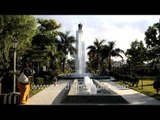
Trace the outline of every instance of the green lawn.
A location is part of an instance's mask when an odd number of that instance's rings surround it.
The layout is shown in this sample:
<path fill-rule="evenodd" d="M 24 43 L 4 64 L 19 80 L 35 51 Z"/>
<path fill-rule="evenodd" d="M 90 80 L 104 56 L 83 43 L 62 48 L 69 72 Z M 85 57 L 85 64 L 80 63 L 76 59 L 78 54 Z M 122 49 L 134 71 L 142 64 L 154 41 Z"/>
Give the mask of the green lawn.
<path fill-rule="evenodd" d="M 138 86 L 138 87 L 137 89 L 134 85 L 134 87 L 130 87 L 130 88 L 142 93 L 143 93 L 149 96 L 156 98 L 156 99 L 160 100 L 160 91 L 158 95 L 156 94 L 156 90 L 154 89 L 152 84 L 153 84 L 154 81 L 149 79 L 145 79 L 144 81 L 143 79 L 143 90 L 142 87 L 142 82 L 140 79 Z M 122 84 L 123 83 L 117 82 L 118 84 Z"/>
<path fill-rule="evenodd" d="M 41 91 L 43 89 L 35 89 L 30 91 L 30 95 L 29 96 L 31 97 Z"/>
<path fill-rule="evenodd" d="M 38 87 L 40 88 L 37 87 L 36 89 L 32 89 L 33 82 L 32 84 L 31 82 L 31 84 L 30 97 L 36 94 L 44 89 L 46 87 Z"/>

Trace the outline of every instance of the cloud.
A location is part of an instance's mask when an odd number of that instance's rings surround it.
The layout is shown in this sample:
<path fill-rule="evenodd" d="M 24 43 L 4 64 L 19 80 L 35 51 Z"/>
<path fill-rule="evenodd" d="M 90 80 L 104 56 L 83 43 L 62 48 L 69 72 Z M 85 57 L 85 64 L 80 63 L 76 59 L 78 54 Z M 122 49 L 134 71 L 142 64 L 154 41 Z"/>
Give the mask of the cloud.
<path fill-rule="evenodd" d="M 96 37 L 98 40 L 102 40 L 104 39 L 107 41 L 105 42 L 112 41 L 116 41 L 116 46 L 114 47 L 119 48 L 125 51 L 129 48 L 130 48 L 130 45 L 132 41 L 136 39 L 141 40 L 145 39 L 144 38 L 144 34 L 140 29 L 131 27 L 129 26 L 123 26 L 122 28 L 118 27 L 115 25 L 109 25 L 107 22 L 106 24 L 102 24 L 104 25 L 98 28 L 93 28 L 95 27 L 90 28 L 86 27 L 84 29 L 84 37 L 86 41 L 86 47 L 90 45 L 93 45 L 93 40 L 94 42 Z"/>
<path fill-rule="evenodd" d="M 86 49 L 89 45 L 93 45 L 93 43 L 95 40 L 95 38 L 98 38 L 100 40 L 104 39 L 108 41 L 116 41 L 116 45 L 115 47 L 122 49 L 125 51 L 130 47 L 131 42 L 135 40 L 136 39 L 145 41 L 144 40 L 144 34 L 148 27 L 154 24 L 155 23 L 159 22 L 159 20 L 160 16 L 156 15 L 55 15 L 51 16 L 42 15 L 40 16 L 35 16 L 38 17 L 48 19 L 55 19 L 57 22 L 62 24 L 62 28 L 60 30 L 64 32 L 67 30 L 71 31 L 71 34 L 69 35 L 74 35 L 76 38 L 76 31 L 78 28 L 78 24 L 81 23 L 83 24 L 83 28 L 85 43 Z M 86 60 L 87 58 L 87 50 L 86 52 Z"/>

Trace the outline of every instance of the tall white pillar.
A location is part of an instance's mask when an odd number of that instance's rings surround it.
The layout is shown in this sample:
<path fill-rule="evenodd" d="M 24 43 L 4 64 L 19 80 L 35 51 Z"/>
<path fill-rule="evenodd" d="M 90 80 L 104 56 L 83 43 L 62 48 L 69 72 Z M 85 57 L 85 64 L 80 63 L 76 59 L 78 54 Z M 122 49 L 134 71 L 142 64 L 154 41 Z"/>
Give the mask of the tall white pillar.
<path fill-rule="evenodd" d="M 85 70 L 86 65 L 84 64 L 86 64 L 85 61 L 85 45 L 83 37 L 82 24 L 79 24 L 78 26 L 78 30 L 76 32 L 76 48 L 77 52 L 75 64 L 77 73 L 80 74 L 87 72 Z"/>

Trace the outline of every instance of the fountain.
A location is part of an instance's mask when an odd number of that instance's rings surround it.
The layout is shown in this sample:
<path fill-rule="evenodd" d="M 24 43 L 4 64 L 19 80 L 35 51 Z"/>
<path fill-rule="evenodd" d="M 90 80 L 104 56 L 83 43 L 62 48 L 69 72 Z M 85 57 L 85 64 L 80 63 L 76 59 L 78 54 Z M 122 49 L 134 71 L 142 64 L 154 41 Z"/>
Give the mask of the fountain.
<path fill-rule="evenodd" d="M 86 91 L 90 94 L 97 94 L 97 89 L 95 85 L 93 83 L 92 79 L 91 79 L 87 76 L 85 76 L 84 79 L 84 84 L 86 88 Z"/>
<path fill-rule="evenodd" d="M 114 78 L 110 76 L 101 76 L 94 74 L 94 75 L 91 73 L 87 73 L 86 70 L 85 52 L 85 42 L 83 36 L 82 24 L 78 24 L 78 30 L 76 32 L 76 47 L 77 53 L 75 59 L 75 71 L 77 72 L 73 73 L 68 74 L 70 75 L 65 75 L 58 78 L 61 79 L 83 79 L 84 81 L 84 77 L 87 76 L 91 78 L 92 79 L 107 80 L 114 80 Z"/>
<path fill-rule="evenodd" d="M 78 30 L 76 32 L 76 48 L 77 52 L 75 60 L 75 68 L 76 72 L 75 73 L 71 73 L 72 78 L 73 77 L 77 77 L 83 79 L 85 75 L 86 76 L 92 76 L 92 74 L 90 73 L 86 73 L 86 68 L 85 53 L 85 42 L 83 38 L 83 35 L 82 24 L 78 24 Z"/>
<path fill-rule="evenodd" d="M 86 77 L 85 75 L 84 80 L 80 80 L 76 79 L 69 85 L 70 87 L 65 94 L 62 99 L 60 104 L 62 105 L 73 104 L 83 104 L 81 105 L 88 104 L 86 105 L 91 104 L 128 104 L 128 102 L 122 97 L 110 89 L 104 88 L 101 85 L 99 81 L 90 79 L 87 75 Z"/>
<path fill-rule="evenodd" d="M 121 96 L 116 94 L 115 92 L 110 89 L 101 89 L 102 87 L 99 80 L 101 79 L 105 79 L 109 80 L 114 79 L 110 76 L 106 76 L 106 77 L 90 74 L 92 73 L 86 73 L 85 51 L 85 46 L 83 37 L 82 24 L 80 24 L 78 25 L 78 29 L 76 32 L 76 46 L 77 52 L 75 60 L 75 65 L 76 71 L 75 73 L 71 73 L 69 76 L 65 76 L 64 78 L 60 78 L 58 79 L 63 79 L 65 78 L 70 80 L 72 79 L 74 80 L 70 82 L 67 88 L 70 88 L 65 91 L 67 91 L 61 102 L 61 104 L 68 104 L 80 103 L 80 104 L 84 103 L 86 104 L 91 103 L 89 104 L 98 103 L 106 103 L 104 104 L 113 103 L 127 103 Z"/>
<path fill-rule="evenodd" d="M 79 24 L 78 26 L 78 30 L 76 32 L 76 47 L 77 51 L 75 63 L 76 71 L 76 73 L 81 74 L 85 73 L 86 71 L 85 70 L 86 66 L 85 59 L 85 45 L 84 41 L 83 36 L 82 24 Z"/>
<path fill-rule="evenodd" d="M 92 79 L 91 79 L 88 77 L 92 75 L 88 73 L 86 73 L 86 69 L 85 54 L 85 42 L 83 38 L 83 35 L 82 24 L 79 24 L 78 26 L 78 30 L 76 32 L 76 47 L 77 51 L 75 63 L 76 73 L 72 74 L 75 76 L 82 77 L 84 78 L 84 84 L 86 88 L 88 93 L 91 94 L 96 94 L 97 92 L 96 86 L 93 83 Z"/>

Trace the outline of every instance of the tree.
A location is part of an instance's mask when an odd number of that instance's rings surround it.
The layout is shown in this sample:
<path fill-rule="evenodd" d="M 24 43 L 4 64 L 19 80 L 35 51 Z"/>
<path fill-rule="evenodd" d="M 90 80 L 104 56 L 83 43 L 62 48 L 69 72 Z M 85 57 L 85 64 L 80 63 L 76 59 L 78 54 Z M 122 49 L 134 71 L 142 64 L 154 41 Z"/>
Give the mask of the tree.
<path fill-rule="evenodd" d="M 157 93 L 157 95 L 160 89 L 160 77 L 159 73 L 156 77 L 156 79 L 153 84 L 153 87 L 156 91 Z"/>
<path fill-rule="evenodd" d="M 108 68 L 108 59 L 110 50 L 109 52 L 109 46 L 107 45 L 103 45 L 101 50 L 100 51 L 100 57 L 101 55 L 100 60 L 100 64 L 101 70 L 103 70 L 104 72 L 105 68 Z"/>
<path fill-rule="evenodd" d="M 152 66 L 151 67 L 155 68 L 156 66 L 160 61 L 160 23 L 157 23 L 153 24 L 154 25 L 148 27 L 147 31 L 145 33 L 145 40 L 147 47 L 147 53 L 146 57 L 147 55 L 147 60 L 152 63 Z"/>
<path fill-rule="evenodd" d="M 38 25 L 39 25 L 38 28 L 37 34 L 33 37 L 32 41 L 32 45 L 30 51 L 29 50 L 26 56 L 33 60 L 35 63 L 39 62 L 37 63 L 45 64 L 45 65 L 49 62 L 50 65 L 47 67 L 51 66 L 50 67 L 52 66 L 52 70 L 54 70 L 53 65 L 55 62 L 55 56 L 57 48 L 56 41 L 57 41 L 57 37 L 59 32 L 58 30 L 61 26 L 61 24 L 57 24 L 57 23 L 54 19 L 50 20 L 41 19 L 37 19 Z"/>
<path fill-rule="evenodd" d="M 12 62 L 12 60 L 10 61 L 9 58 L 9 51 L 11 50 L 12 46 L 12 40 L 16 39 L 17 41 L 18 39 L 17 52 L 17 58 L 24 53 L 28 48 L 31 42 L 31 39 L 35 34 L 37 28 L 36 25 L 36 20 L 33 16 L 27 15 L 0 15 L 0 60 L 2 65 L 6 65 L 4 63 L 8 62 Z"/>
<path fill-rule="evenodd" d="M 146 48 L 144 46 L 143 42 L 141 41 L 136 40 L 131 43 L 131 48 L 126 50 L 125 56 L 126 55 L 128 63 L 130 67 L 131 70 L 131 66 L 134 66 L 135 72 L 138 71 L 139 68 L 141 72 L 143 69 L 142 69 L 144 65 L 144 63 L 146 60 Z"/>
<path fill-rule="evenodd" d="M 32 37 L 35 35 L 37 28 L 36 24 L 36 20 L 33 16 L 29 15 L 0 15 L 0 70 L 0 77 L 3 77 L 2 78 L 2 84 L 3 88 L 7 90 L 6 92 L 11 92 L 13 89 L 13 71 L 12 73 L 13 67 L 13 50 L 12 41 L 16 39 L 18 42 L 18 44 L 16 48 L 17 56 L 17 64 L 19 64 L 19 60 L 20 56 L 24 54 L 29 47 L 30 46 Z M 0 79 L 1 81 L 1 78 Z"/>
<path fill-rule="evenodd" d="M 124 53 L 124 51 L 119 48 L 114 48 L 115 46 L 115 41 L 109 41 L 108 44 L 108 63 L 109 61 L 108 68 L 110 72 L 112 69 L 111 57 L 117 57 L 115 56 L 120 57 L 123 59 L 123 58 L 120 53 Z"/>
<path fill-rule="evenodd" d="M 61 51 L 64 55 L 62 59 L 62 69 L 64 73 L 65 69 L 66 60 L 69 54 L 72 56 L 74 56 L 74 55 L 76 51 L 75 47 L 72 45 L 75 43 L 75 39 L 74 36 L 70 36 L 69 34 L 71 33 L 68 31 L 65 32 L 67 33 L 60 32 L 59 34 L 60 38 L 58 42 L 58 51 Z"/>
<path fill-rule="evenodd" d="M 67 62 L 67 68 L 69 73 L 71 73 L 75 72 L 75 60 L 73 59 L 68 59 Z"/>
<path fill-rule="evenodd" d="M 89 60 L 92 67 L 95 71 L 96 74 L 99 70 L 100 68 L 100 61 L 99 63 L 100 59 L 100 53 L 102 49 L 103 45 L 103 44 L 105 41 L 106 40 L 102 40 L 99 42 L 100 41 L 96 38 L 95 42 L 94 40 L 94 45 L 89 46 L 87 49 L 89 49 L 88 56 L 89 54 Z"/>

